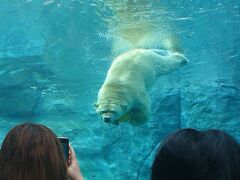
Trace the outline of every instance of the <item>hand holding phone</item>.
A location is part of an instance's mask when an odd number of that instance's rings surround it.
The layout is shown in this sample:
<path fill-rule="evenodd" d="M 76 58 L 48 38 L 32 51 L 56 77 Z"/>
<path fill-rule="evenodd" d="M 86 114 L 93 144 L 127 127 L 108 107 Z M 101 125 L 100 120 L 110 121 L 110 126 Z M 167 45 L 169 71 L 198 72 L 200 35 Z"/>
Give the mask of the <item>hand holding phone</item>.
<path fill-rule="evenodd" d="M 71 180 L 82 180 L 84 179 L 80 169 L 80 167 L 77 160 L 76 154 L 74 150 L 71 146 L 70 144 L 69 148 L 70 146 L 70 152 L 69 163 L 68 172 L 68 176 L 70 179 Z"/>

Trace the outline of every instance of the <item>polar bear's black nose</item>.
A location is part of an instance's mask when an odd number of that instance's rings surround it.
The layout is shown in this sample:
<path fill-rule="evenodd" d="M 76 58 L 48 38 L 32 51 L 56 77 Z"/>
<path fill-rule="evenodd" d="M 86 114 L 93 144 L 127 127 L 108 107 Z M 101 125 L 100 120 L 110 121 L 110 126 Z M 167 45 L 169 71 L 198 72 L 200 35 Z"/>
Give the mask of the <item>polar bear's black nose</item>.
<path fill-rule="evenodd" d="M 105 117 L 104 120 L 104 122 L 109 123 L 111 119 L 110 117 Z"/>

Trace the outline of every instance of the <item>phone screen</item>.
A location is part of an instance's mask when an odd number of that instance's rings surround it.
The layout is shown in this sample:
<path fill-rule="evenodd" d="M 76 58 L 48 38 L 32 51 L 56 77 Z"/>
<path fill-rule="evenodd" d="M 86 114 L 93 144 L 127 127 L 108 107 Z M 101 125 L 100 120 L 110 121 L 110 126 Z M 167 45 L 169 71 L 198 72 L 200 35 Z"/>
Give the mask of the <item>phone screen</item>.
<path fill-rule="evenodd" d="M 69 139 L 66 137 L 58 137 L 59 141 L 61 142 L 62 148 L 64 155 L 64 159 L 65 157 L 66 162 L 68 162 L 69 156 Z"/>

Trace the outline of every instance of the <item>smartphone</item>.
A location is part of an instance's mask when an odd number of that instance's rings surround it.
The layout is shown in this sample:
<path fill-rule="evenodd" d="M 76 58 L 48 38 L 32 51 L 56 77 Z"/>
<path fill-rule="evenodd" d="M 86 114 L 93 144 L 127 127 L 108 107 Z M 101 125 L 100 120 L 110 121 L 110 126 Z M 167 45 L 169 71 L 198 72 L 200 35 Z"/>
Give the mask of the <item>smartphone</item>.
<path fill-rule="evenodd" d="M 69 138 L 65 137 L 58 137 L 58 138 L 61 143 L 62 148 L 65 160 L 67 161 L 65 162 L 68 162 L 69 156 Z"/>

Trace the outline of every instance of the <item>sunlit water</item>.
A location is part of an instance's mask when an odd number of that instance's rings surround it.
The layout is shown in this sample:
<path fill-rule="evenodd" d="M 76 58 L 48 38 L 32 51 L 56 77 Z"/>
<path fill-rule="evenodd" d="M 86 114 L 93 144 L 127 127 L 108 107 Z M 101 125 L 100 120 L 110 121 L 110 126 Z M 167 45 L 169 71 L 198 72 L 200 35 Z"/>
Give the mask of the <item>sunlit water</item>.
<path fill-rule="evenodd" d="M 111 180 L 148 179 L 150 165 L 157 145 L 166 135 L 180 128 L 190 127 L 200 129 L 216 128 L 224 130 L 240 140 L 240 34 L 240 2 L 236 0 L 206 0 L 186 1 L 182 0 L 174 1 L 152 1 L 148 7 L 149 15 L 157 22 L 161 21 L 165 23 L 164 28 L 171 24 L 175 33 L 179 36 L 185 54 L 190 62 L 187 66 L 175 72 L 160 78 L 150 93 L 152 101 L 152 116 L 150 121 L 140 126 L 132 126 L 126 123 L 115 126 L 103 123 L 94 111 L 93 104 L 96 100 L 98 91 L 112 62 L 112 47 L 115 20 L 110 8 L 104 4 L 104 1 L 70 0 L 28 0 L 24 1 L 12 0 L 0 0 L 0 143 L 12 126 L 28 120 L 46 125 L 59 135 L 68 136 L 77 153 L 84 176 L 88 179 Z M 165 20 L 160 19 L 164 16 Z"/>

